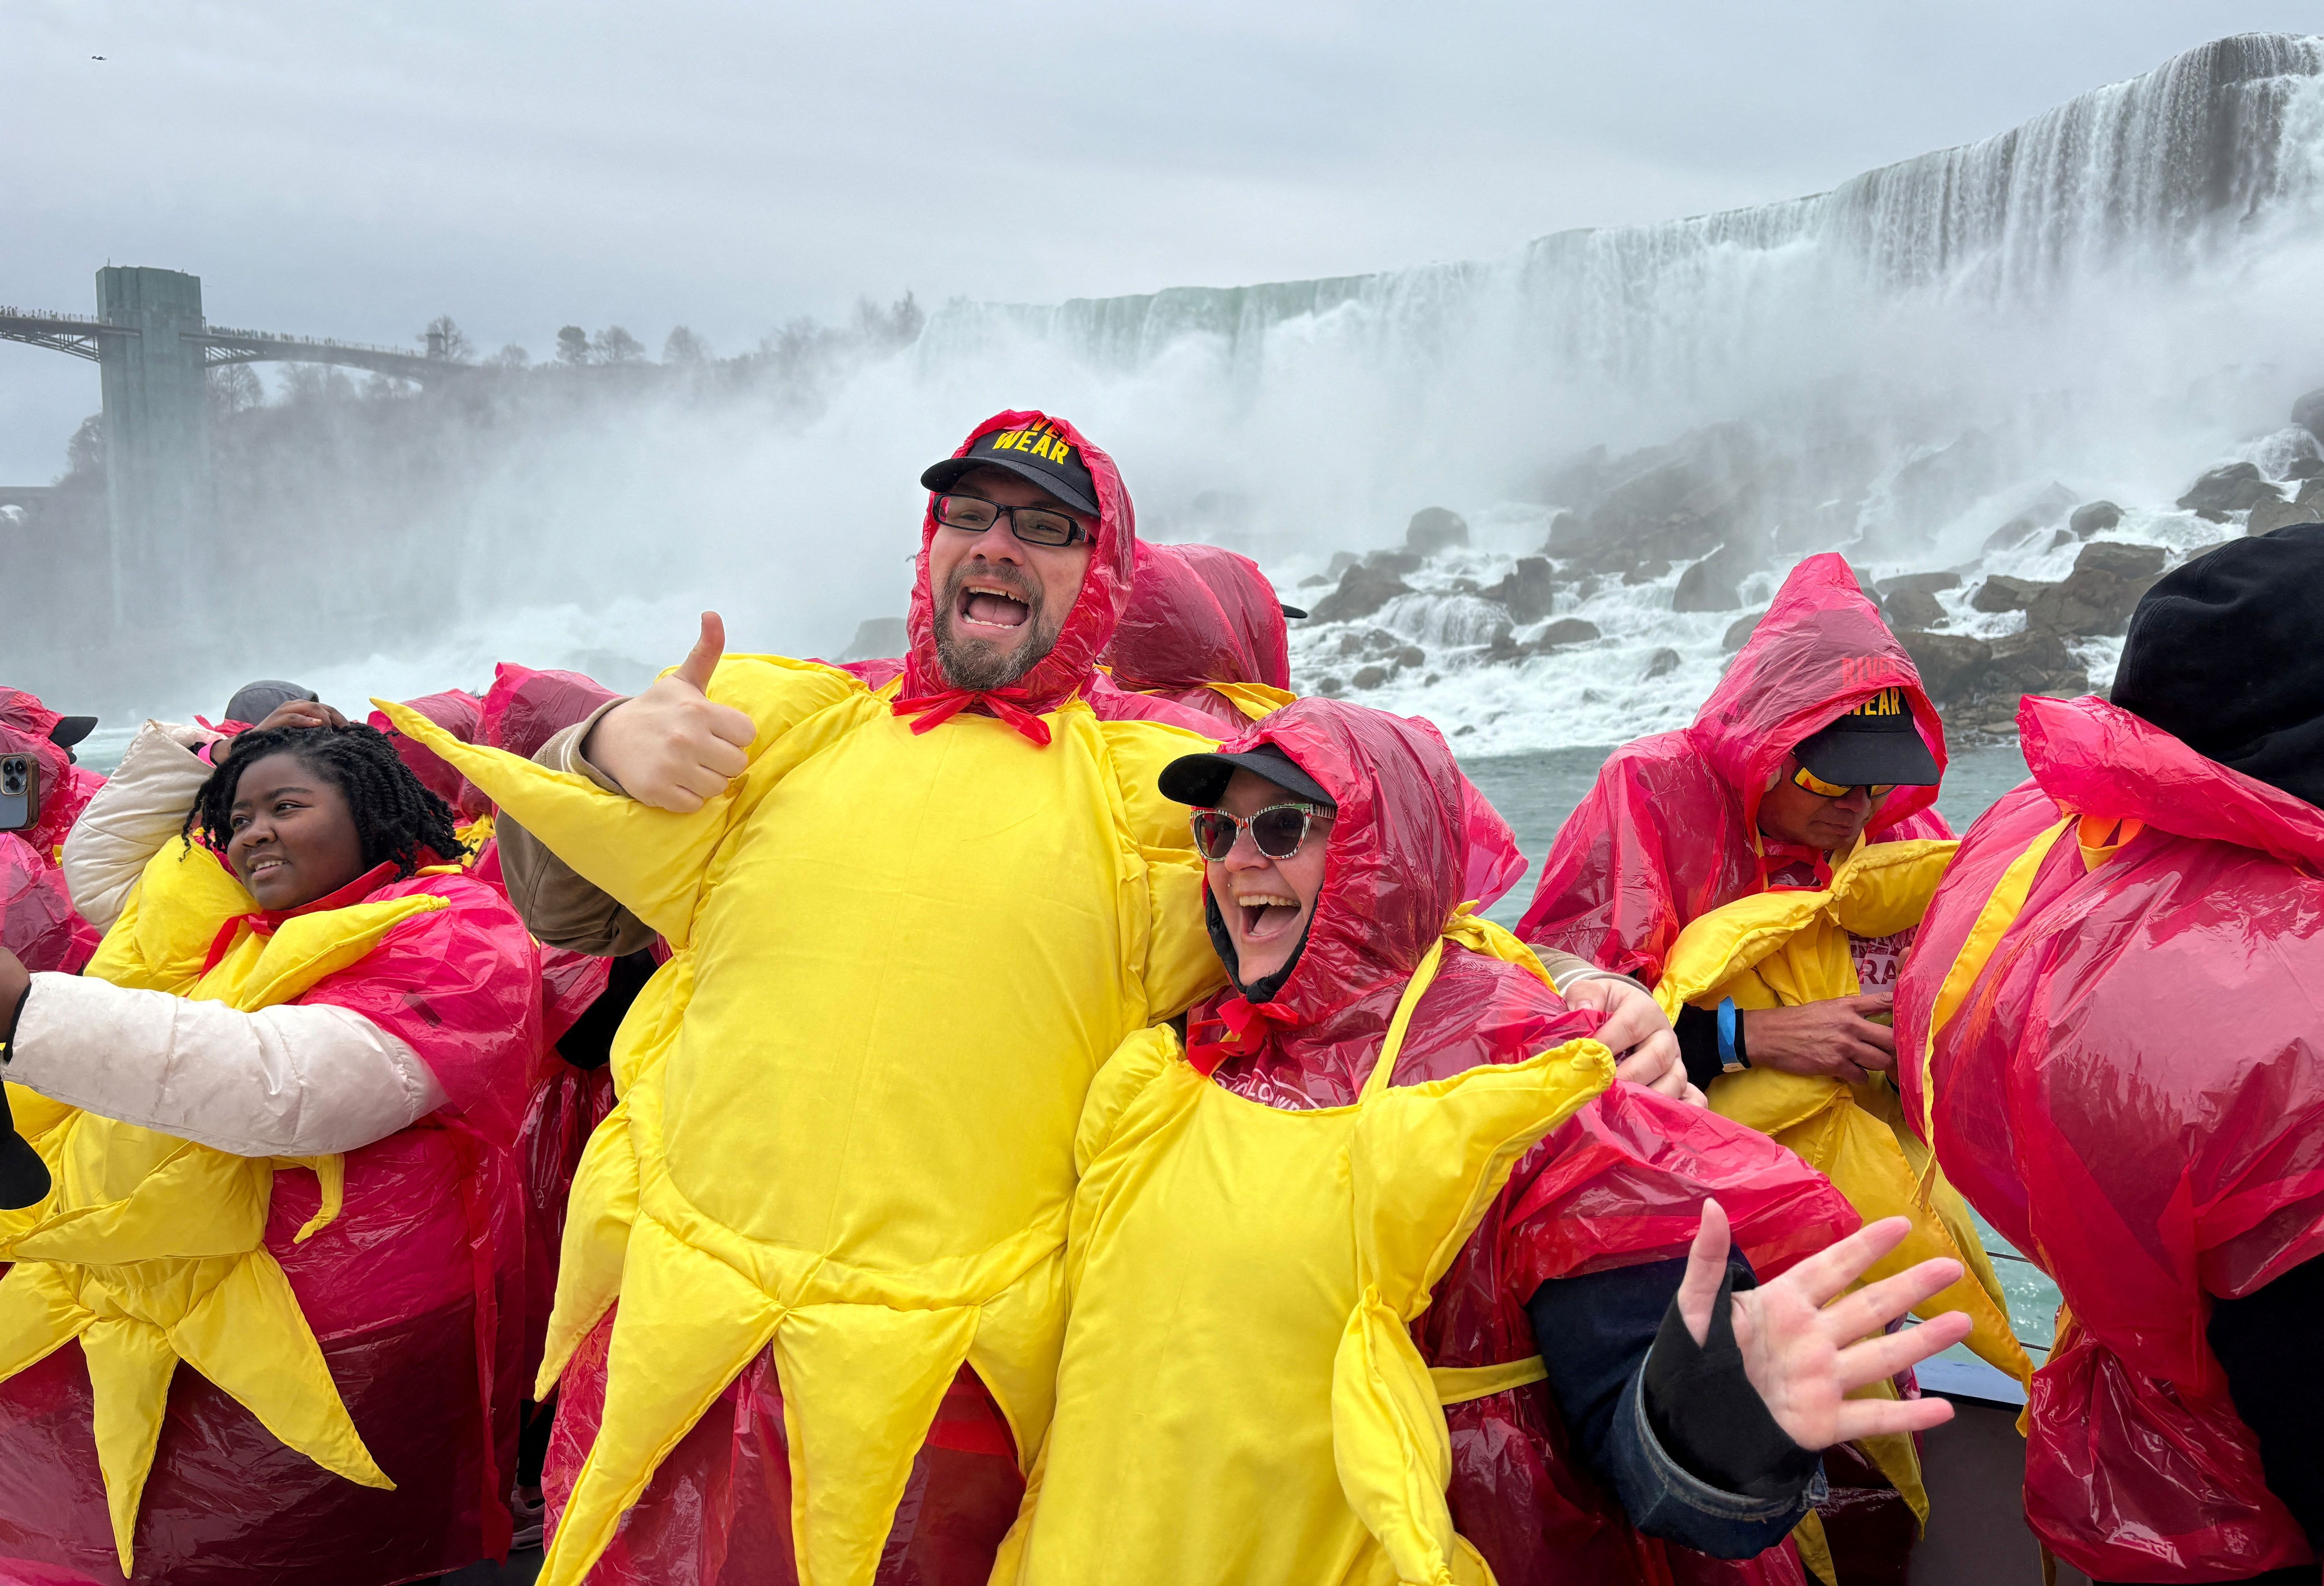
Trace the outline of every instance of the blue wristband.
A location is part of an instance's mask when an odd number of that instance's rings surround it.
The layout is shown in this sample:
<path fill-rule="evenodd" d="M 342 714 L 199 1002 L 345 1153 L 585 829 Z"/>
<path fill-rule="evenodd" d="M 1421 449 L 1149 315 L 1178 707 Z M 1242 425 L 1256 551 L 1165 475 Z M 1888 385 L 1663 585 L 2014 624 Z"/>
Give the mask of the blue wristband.
<path fill-rule="evenodd" d="M 1722 1068 L 1733 1068 L 1737 1062 L 1736 1040 L 1738 1029 L 1738 1011 L 1732 997 L 1721 1000 L 1717 1010 L 1718 1050 Z"/>

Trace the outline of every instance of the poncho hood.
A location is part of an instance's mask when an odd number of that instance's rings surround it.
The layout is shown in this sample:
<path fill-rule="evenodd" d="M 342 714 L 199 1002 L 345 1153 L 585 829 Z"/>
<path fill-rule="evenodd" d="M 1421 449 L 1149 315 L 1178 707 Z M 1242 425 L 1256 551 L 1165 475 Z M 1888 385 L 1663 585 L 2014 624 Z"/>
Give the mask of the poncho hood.
<path fill-rule="evenodd" d="M 383 711 L 374 710 L 367 718 L 368 725 L 388 735 L 399 756 L 422 784 L 466 819 L 474 819 L 490 807 L 457 770 L 416 740 L 397 731 Z M 483 719 L 483 702 L 464 691 L 449 690 L 403 702 L 463 742 L 476 742 Z"/>
<path fill-rule="evenodd" d="M 1858 583 L 1844 557 L 1824 552 L 1798 563 L 1685 734 L 1741 801 L 1746 831 L 1756 830 L 1757 808 L 1773 776 L 1792 747 L 1882 688 L 1901 687 L 1910 700 L 1915 724 L 1941 772 L 1948 760 L 1942 726 L 1911 659 Z M 1866 835 L 1873 837 L 1935 802 L 1939 789 L 1932 786 L 1899 788 L 1883 801 L 1868 823 Z"/>
<path fill-rule="evenodd" d="M 25 691 L 0 688 L 0 754 L 32 754 L 41 766 L 41 815 L 33 826 L 19 833 L 45 860 L 51 860 L 82 809 L 105 779 L 75 765 L 66 748 L 54 742 L 50 735 L 64 718 L 45 707 L 38 697 Z"/>
<path fill-rule="evenodd" d="M 1111 636 L 1132 585 L 1136 548 L 1133 507 L 1112 459 L 1065 421 L 1034 410 L 999 413 L 974 427 L 952 455 L 964 456 L 980 439 L 992 431 L 1051 426 L 1080 451 L 1093 479 L 1101 510 L 1088 567 L 1080 590 L 1050 652 L 1010 688 L 1018 704 L 1035 716 L 1051 710 L 1088 687 L 1099 655 Z M 938 663 L 935 632 L 935 595 L 930 584 L 930 547 L 937 529 L 933 492 L 924 510 L 921 545 L 907 624 L 908 650 L 902 694 L 907 699 L 935 697 L 954 689 Z"/>
<path fill-rule="evenodd" d="M 1171 690 L 1220 683 L 1256 682 L 1287 691 L 1290 687 L 1286 623 L 1272 584 L 1253 561 L 1214 545 L 1137 543 L 1134 587 L 1102 659 L 1126 688 Z"/>
<path fill-rule="evenodd" d="M 1385 985 L 1402 986 L 1466 897 L 1474 849 L 1514 846 L 1505 822 L 1480 797 L 1473 797 L 1443 738 L 1430 723 L 1325 699 L 1303 699 L 1265 718 L 1225 747 L 1241 753 L 1268 743 L 1281 749 L 1330 793 L 1338 807 L 1326 853 L 1325 871 L 1300 958 L 1264 1010 L 1271 1025 L 1313 1026 Z"/>

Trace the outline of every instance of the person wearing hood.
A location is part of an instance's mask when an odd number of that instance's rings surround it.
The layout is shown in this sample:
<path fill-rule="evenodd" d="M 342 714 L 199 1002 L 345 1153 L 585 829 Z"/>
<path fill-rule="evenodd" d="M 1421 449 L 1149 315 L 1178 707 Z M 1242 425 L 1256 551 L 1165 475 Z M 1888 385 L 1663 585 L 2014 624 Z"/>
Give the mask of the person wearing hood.
<path fill-rule="evenodd" d="M 515 1444 L 518 1263 L 522 1252 L 511 1145 L 540 1027 L 534 946 L 504 899 L 459 871 L 451 817 L 372 728 L 327 720 L 320 705 L 296 701 L 231 739 L 150 722 L 94 804 L 177 808 L 174 826 L 154 832 L 86 976 L 32 972 L 0 951 L 0 1073 L 20 1136 L 0 1165 L 0 1259 L 13 1263 L 0 1285 L 0 1552 L 105 1579 L 393 1585 L 506 1553 L 508 1472 Z"/>
<path fill-rule="evenodd" d="M 1941 1260 L 1835 1298 L 1903 1229 L 1865 1229 L 1823 1179 L 1763 1136 L 1693 1106 L 1615 1081 L 1596 1014 L 1566 1006 L 1528 950 L 1461 900 L 1470 805 L 1449 749 L 1430 726 L 1334 700 L 1305 700 L 1274 713 L 1224 749 L 1172 762 L 1160 789 L 1189 811 L 1207 872 L 1204 918 L 1232 986 L 1199 1004 L 1185 1022 L 1129 1035 L 1093 1084 L 1081 1120 L 1067 1269 L 1073 1301 L 1047 1442 L 995 1580 L 1020 1583 L 1151 1581 L 1614 1582 L 1800 1581 L 1798 1556 L 1784 1541 L 1818 1488 L 1816 1450 L 1840 1437 L 1936 1425 L 1948 1406 L 1841 1398 L 1959 1338 L 1961 1318 L 1885 1338 L 1886 1322 L 1959 1275 Z"/>
<path fill-rule="evenodd" d="M 1591 792 L 1560 830 L 1517 933 L 1534 947 L 1561 949 L 1654 987 L 1680 933 L 1693 920 L 1737 899 L 1786 886 L 1823 887 L 1858 844 L 1952 836 L 1933 806 L 1946 758 L 1942 727 L 1914 666 L 1842 558 L 1827 552 L 1800 562 L 1689 728 L 1635 741 L 1609 757 Z M 1894 1066 L 1894 1038 L 1884 1024 L 1906 935 L 1855 941 L 1859 995 L 1723 1017 L 1700 1008 L 1680 1015 L 1679 1034 L 1692 1077 L 1709 1092 L 1720 1076 L 1748 1066 L 1858 1081 Z"/>
<path fill-rule="evenodd" d="M 1091 1078 L 1124 1035 L 1182 1011 L 1220 979 L 1198 913 L 1202 871 L 1181 813 L 1153 790 L 1161 765 L 1212 741 L 1178 707 L 1098 686 L 1095 663 L 1128 593 L 1137 548 L 1131 504 L 1111 459 L 1054 415 L 1010 411 L 989 419 L 921 477 L 927 496 L 904 663 L 881 682 L 813 661 L 726 654 L 715 615 L 683 667 L 548 740 L 530 761 L 458 741 L 398 706 L 387 714 L 493 798 L 509 893 L 544 941 L 587 951 L 632 952 L 662 936 L 672 954 L 638 998 L 611 1054 L 621 1101 L 592 1137 L 576 1177 L 538 1398 L 560 1390 L 547 1475 L 553 1526 L 541 1581 L 983 1581 L 1045 1428 L 1064 1312 L 1064 1228 L 1074 1183 L 1072 1135 Z"/>
<path fill-rule="evenodd" d="M 106 778 L 78 765 L 73 748 L 97 726 L 96 717 L 60 717 L 27 691 L 0 688 L 0 945 L 36 969 L 78 972 L 95 951 L 101 933 L 74 907 L 59 858 L 66 838 Z"/>
<path fill-rule="evenodd" d="M 2108 700 L 2026 698 L 2017 717 L 2030 778 L 1974 824 L 1929 912 L 1895 999 L 1905 1112 L 1968 1200 L 2055 1280 L 2064 1298 L 2055 1345 L 2032 1382 L 2025 1515 L 2046 1547 L 2098 1582 L 2314 1581 L 2324 1541 L 2324 1467 L 2315 1442 L 2324 1405 L 2314 1364 L 2324 1344 L 2324 525 L 2299 524 L 2205 551 L 2163 576 L 2135 609 Z"/>
<path fill-rule="evenodd" d="M 1291 701 L 1286 617 L 1291 615 L 1255 561 L 1220 547 L 1202 544 L 1157 544 L 1140 542 L 1130 598 L 1100 661 L 1119 687 L 1174 700 L 1213 719 L 1216 734 L 1231 737 L 1251 721 Z"/>

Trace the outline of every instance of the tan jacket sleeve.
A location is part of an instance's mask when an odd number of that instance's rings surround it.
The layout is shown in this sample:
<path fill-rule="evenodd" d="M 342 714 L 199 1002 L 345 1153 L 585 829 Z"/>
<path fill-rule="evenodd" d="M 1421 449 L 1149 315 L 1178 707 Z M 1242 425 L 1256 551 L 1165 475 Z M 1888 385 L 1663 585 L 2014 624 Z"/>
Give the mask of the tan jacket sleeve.
<path fill-rule="evenodd" d="M 608 895 L 581 876 L 504 812 L 496 817 L 494 830 L 508 895 L 532 933 L 547 945 L 601 956 L 621 956 L 650 947 L 658 934 Z M 536 763 L 558 771 L 585 777 L 609 792 L 622 793 L 621 786 L 583 757 L 579 748 L 601 716 L 622 700 L 613 700 L 583 720 L 552 736 L 532 757 Z"/>

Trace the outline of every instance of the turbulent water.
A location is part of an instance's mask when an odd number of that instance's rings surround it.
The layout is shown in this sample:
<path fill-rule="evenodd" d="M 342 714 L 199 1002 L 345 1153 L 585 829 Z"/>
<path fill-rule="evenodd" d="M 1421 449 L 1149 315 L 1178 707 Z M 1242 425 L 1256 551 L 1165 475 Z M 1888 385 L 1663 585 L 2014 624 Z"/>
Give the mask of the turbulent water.
<path fill-rule="evenodd" d="M 2113 537 L 2188 550 L 2236 531 L 2169 505 L 2204 468 L 2246 456 L 2279 473 L 2306 442 L 2279 432 L 2292 399 L 2324 377 L 2324 41 L 2251 34 L 2210 44 L 1985 142 L 1868 172 L 1823 195 L 1647 227 L 1553 235 L 1501 257 L 1331 280 L 1032 306 L 953 303 L 934 314 L 913 346 L 833 376 L 814 403 L 647 402 L 627 417 L 529 441 L 441 521 L 414 526 L 435 567 L 461 569 L 455 618 L 410 643 L 382 642 L 377 629 L 273 663 L 245 646 L 233 668 L 300 672 L 335 699 L 483 684 L 495 658 L 581 666 L 625 685 L 683 654 L 700 603 L 721 605 L 738 648 L 836 654 L 862 617 L 901 612 L 920 498 L 913 479 L 974 420 L 1004 404 L 1065 412 L 1119 459 L 1150 537 L 1214 539 L 1258 555 L 1288 599 L 1313 600 L 1332 553 L 1397 545 L 1415 509 L 1442 505 L 1467 517 L 1472 542 L 1407 577 L 1417 591 L 1373 618 L 1427 657 L 1362 699 L 1438 719 L 1467 756 L 1607 743 L 1683 721 L 1717 676 L 1731 613 L 1674 614 L 1678 567 L 1638 583 L 1563 584 L 1554 614 L 1595 623 L 1600 640 L 1514 664 L 1486 663 L 1494 615 L 1454 592 L 1462 579 L 1488 587 L 1544 543 L 1577 454 L 1661 445 L 1712 424 L 1748 427 L 1766 546 L 1741 597 L 1753 606 L 1798 554 L 1840 548 L 1869 573 L 1966 568 L 1965 587 L 1942 596 L 1957 631 L 1997 634 L 2024 620 L 1966 609 L 1978 570 L 2055 580 L 2076 554 L 2040 535 L 2006 552 L 1980 550 L 1991 530 L 2053 486 L 2127 509 Z M 192 665 L 153 706 L 214 711 L 235 681 Z M 1297 682 L 1347 672 L 1327 626 L 1296 639 Z M 2077 654 L 2103 685 L 2117 642 L 2098 639 Z M 1646 676 L 1665 647 L 1676 666 Z"/>

